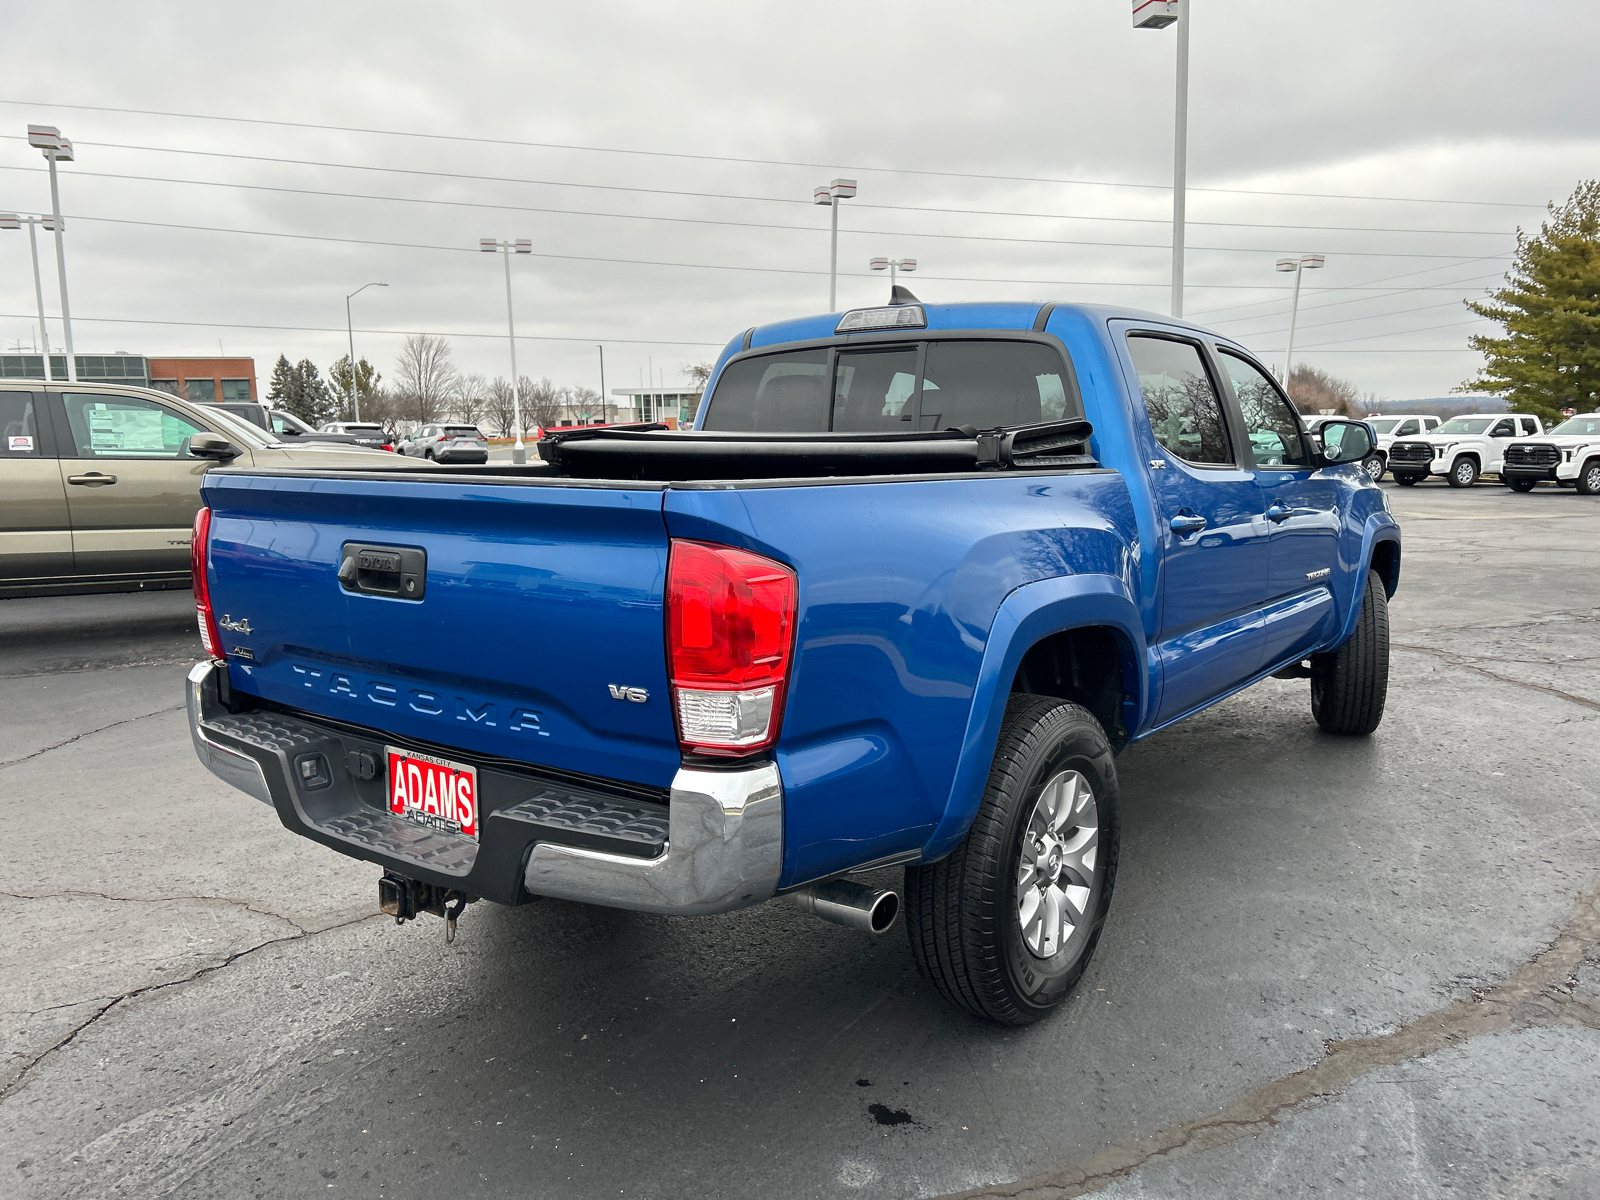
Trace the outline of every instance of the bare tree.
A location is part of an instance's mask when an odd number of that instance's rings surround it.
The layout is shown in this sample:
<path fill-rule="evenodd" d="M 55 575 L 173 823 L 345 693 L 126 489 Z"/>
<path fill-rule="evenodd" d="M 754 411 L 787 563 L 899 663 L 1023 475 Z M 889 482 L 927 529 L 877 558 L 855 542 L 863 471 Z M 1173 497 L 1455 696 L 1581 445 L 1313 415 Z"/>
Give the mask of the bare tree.
<path fill-rule="evenodd" d="M 709 361 L 703 361 L 692 364 L 684 369 L 684 373 L 689 379 L 692 390 L 703 392 L 714 368 L 714 364 Z"/>
<path fill-rule="evenodd" d="M 454 418 L 464 424 L 476 425 L 485 414 L 488 402 L 489 386 L 484 376 L 479 373 L 460 376 L 456 389 L 452 409 Z"/>
<path fill-rule="evenodd" d="M 404 419 L 401 414 L 401 406 L 393 390 L 380 386 L 362 394 L 362 421 L 380 424 L 391 440 L 398 440 L 400 422 Z"/>
<path fill-rule="evenodd" d="M 511 384 L 506 378 L 497 376 L 488 386 L 484 407 L 484 418 L 494 426 L 500 436 L 505 437 L 512 436 L 515 410 L 513 391 Z"/>
<path fill-rule="evenodd" d="M 580 386 L 567 389 L 566 401 L 573 420 L 580 420 L 587 414 L 590 420 L 604 421 L 604 415 L 601 394 L 596 390 Z"/>
<path fill-rule="evenodd" d="M 524 435 L 531 427 L 550 428 L 561 420 L 566 397 L 563 391 L 555 386 L 551 379 L 544 377 L 536 382 L 522 376 L 521 385 L 521 408 Z"/>
<path fill-rule="evenodd" d="M 1298 363 L 1292 369 L 1286 390 L 1298 410 L 1306 414 L 1317 414 L 1330 411 L 1341 416 L 1352 415 L 1360 404 L 1360 391 L 1354 383 L 1334 376 L 1325 370 Z"/>
<path fill-rule="evenodd" d="M 454 393 L 460 375 L 451 360 L 451 350 L 446 339 L 424 334 L 407 336 L 395 369 L 396 391 L 404 418 L 423 424 L 435 422 L 443 417 Z"/>

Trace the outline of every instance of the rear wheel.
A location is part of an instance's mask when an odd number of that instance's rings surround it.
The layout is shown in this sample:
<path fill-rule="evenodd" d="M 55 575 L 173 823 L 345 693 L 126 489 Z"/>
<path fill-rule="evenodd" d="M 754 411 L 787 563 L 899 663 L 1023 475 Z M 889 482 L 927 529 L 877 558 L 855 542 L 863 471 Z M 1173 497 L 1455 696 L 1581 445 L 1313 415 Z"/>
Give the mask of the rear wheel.
<path fill-rule="evenodd" d="M 1118 855 L 1117 783 L 1111 748 L 1102 727 L 1085 708 L 1053 698 L 1020 694 L 1010 697 L 986 791 L 966 840 L 944 861 L 906 869 L 906 925 L 918 970 L 951 1002 L 993 1022 L 1019 1026 L 1039 1019 L 1064 1000 L 1082 974 L 1096 946 L 1110 902 Z"/>
<path fill-rule="evenodd" d="M 1510 488 L 1517 492 L 1531 492 L 1538 481 L 1532 478 L 1509 476 L 1505 476 L 1505 481 Z"/>
<path fill-rule="evenodd" d="M 1379 574 L 1369 570 L 1355 635 L 1335 651 L 1311 656 L 1312 714 L 1321 728 L 1328 733 L 1355 736 L 1369 735 L 1380 724 L 1385 706 L 1390 658 L 1387 596 Z"/>
<path fill-rule="evenodd" d="M 1461 456 L 1454 462 L 1447 477 L 1450 486 L 1460 488 L 1472 487 L 1477 481 L 1480 473 L 1477 461 L 1471 457 Z"/>
<path fill-rule="evenodd" d="M 1584 465 L 1578 477 L 1576 485 L 1579 493 L 1585 495 L 1600 495 L 1600 459 L 1590 459 Z"/>

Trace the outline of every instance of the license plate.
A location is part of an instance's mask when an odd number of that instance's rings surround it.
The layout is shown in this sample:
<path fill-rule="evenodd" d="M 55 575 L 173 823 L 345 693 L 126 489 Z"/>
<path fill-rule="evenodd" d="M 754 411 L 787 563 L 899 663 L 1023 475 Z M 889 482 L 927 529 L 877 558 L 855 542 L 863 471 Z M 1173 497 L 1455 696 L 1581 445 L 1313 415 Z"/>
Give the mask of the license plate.
<path fill-rule="evenodd" d="M 475 768 L 417 752 L 386 746 L 388 762 L 388 793 L 391 812 L 439 832 L 479 839 L 479 809 Z"/>

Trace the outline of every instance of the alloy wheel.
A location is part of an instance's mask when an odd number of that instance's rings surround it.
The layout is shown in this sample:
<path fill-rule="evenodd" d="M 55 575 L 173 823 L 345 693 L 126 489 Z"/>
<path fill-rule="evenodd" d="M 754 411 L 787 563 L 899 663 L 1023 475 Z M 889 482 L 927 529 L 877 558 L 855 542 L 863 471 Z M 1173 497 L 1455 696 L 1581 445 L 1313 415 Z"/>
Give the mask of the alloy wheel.
<path fill-rule="evenodd" d="M 1086 922 L 1099 845 L 1099 810 L 1091 787 L 1082 773 L 1067 769 L 1051 778 L 1041 791 L 1024 832 L 1017 884 L 1018 916 L 1025 944 L 1034 956 L 1048 959 L 1059 952 L 1078 927 Z"/>

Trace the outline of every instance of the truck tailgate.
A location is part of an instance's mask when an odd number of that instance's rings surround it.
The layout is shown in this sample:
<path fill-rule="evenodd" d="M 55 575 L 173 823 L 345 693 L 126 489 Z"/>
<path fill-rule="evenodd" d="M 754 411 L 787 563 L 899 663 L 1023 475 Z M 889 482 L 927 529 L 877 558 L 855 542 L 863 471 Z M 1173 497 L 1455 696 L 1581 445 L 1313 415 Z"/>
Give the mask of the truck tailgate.
<path fill-rule="evenodd" d="M 668 547 L 660 485 L 599 486 L 321 474 L 211 472 L 203 491 L 211 510 L 211 593 L 234 688 L 294 708 L 426 743 L 655 786 L 667 785 L 680 762 L 665 673 L 663 590 Z M 341 584 L 339 569 L 354 545 L 425 554 L 421 599 L 349 590 L 383 578 L 376 574 Z"/>

